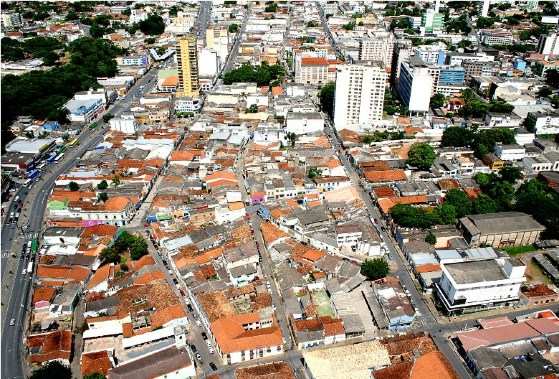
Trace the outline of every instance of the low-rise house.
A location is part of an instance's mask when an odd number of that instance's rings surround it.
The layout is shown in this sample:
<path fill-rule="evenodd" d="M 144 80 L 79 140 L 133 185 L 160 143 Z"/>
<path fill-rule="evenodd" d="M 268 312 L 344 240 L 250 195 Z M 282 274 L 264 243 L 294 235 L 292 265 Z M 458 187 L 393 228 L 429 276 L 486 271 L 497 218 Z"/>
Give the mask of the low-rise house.
<path fill-rule="evenodd" d="M 294 133 L 297 135 L 310 134 L 320 132 L 324 129 L 324 121 L 321 114 L 317 112 L 310 113 L 292 112 L 288 112 L 286 116 L 286 128 L 285 130 L 289 133 Z"/>
<path fill-rule="evenodd" d="M 218 319 L 210 324 L 210 329 L 215 342 L 217 350 L 224 364 L 232 364 L 242 362 L 248 360 L 280 354 L 283 352 L 283 338 L 280 328 L 272 318 L 266 317 L 263 320 L 258 313 L 232 315 L 227 317 Z"/>
<path fill-rule="evenodd" d="M 58 361 L 64 364 L 68 365 L 72 356 L 73 334 L 71 330 L 56 330 L 58 331 L 29 335 L 26 339 L 25 344 L 28 350 L 28 359 L 30 363 L 41 365 L 53 361 Z"/>
<path fill-rule="evenodd" d="M 505 145 L 501 144 L 496 144 L 495 149 L 495 154 L 500 160 L 505 161 L 519 161 L 523 159 L 526 155 L 526 149 L 516 144 Z"/>
<path fill-rule="evenodd" d="M 339 342 L 345 341 L 346 337 L 342 319 L 335 319 L 327 316 L 314 319 L 298 320 L 291 321 L 293 330 L 299 349 L 304 349 L 310 347 L 324 345 L 328 345 Z"/>
<path fill-rule="evenodd" d="M 382 311 L 387 321 L 387 326 L 390 331 L 401 331 L 409 328 L 415 319 L 416 312 L 409 299 L 405 293 L 398 279 L 394 277 L 387 277 L 374 284 L 374 292 L 382 308 Z"/>

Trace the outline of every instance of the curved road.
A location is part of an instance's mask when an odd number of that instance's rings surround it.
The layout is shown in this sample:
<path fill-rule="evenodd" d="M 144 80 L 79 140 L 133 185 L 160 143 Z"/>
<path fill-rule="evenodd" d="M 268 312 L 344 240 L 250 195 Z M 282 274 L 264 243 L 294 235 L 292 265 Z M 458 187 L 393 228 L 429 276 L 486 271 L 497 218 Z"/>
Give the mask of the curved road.
<path fill-rule="evenodd" d="M 17 258 L 7 257 L 2 257 L 2 265 L 10 268 L 9 277 L 5 278 L 5 271 L 4 266 L 2 270 L 3 299 L 9 298 L 2 306 L 2 332 L 1 353 L 2 359 L 1 366 L 2 378 L 24 378 L 22 342 L 28 304 L 29 291 L 32 283 L 32 276 L 23 273 L 31 257 L 26 257 L 22 250 L 27 241 L 24 234 L 18 231 L 15 225 L 5 225 L 2 229 L 2 251 L 9 251 L 16 254 Z M 58 176 L 72 168 L 86 151 L 103 141 L 104 134 L 106 130 L 106 123 L 94 130 L 87 128 L 78 136 L 81 145 L 67 150 L 64 160 L 46 170 L 37 184 L 29 191 L 20 191 L 20 197 L 23 203 L 20 219 L 18 221 L 18 227 L 29 223 L 27 234 L 41 233 L 47 200 Z M 128 110 L 134 98 L 141 96 L 155 76 L 156 70 L 150 70 L 144 77 L 140 78 L 123 99 L 116 103 L 107 110 L 115 116 L 119 116 L 122 112 Z M 13 318 L 14 325 L 9 324 Z"/>

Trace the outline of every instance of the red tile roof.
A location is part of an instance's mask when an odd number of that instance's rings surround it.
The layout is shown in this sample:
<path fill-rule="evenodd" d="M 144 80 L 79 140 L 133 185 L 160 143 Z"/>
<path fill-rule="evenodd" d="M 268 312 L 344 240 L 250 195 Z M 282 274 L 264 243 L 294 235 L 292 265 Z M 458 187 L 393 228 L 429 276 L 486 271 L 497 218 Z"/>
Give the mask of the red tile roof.
<path fill-rule="evenodd" d="M 27 336 L 26 346 L 31 350 L 32 349 L 37 353 L 31 353 L 28 358 L 31 363 L 42 363 L 57 359 L 68 360 L 70 359 L 72 348 L 72 330 L 59 330 L 53 332 Z"/>
<path fill-rule="evenodd" d="M 314 66 L 327 66 L 329 61 L 325 58 L 321 57 L 304 57 L 302 58 L 301 59 L 301 65 Z"/>

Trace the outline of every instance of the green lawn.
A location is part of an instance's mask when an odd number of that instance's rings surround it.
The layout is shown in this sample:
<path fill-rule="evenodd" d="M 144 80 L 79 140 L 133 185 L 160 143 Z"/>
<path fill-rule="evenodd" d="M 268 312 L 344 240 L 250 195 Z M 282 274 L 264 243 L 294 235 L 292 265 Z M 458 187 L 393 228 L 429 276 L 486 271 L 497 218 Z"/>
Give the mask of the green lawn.
<path fill-rule="evenodd" d="M 538 250 L 532 245 L 526 245 L 524 246 L 519 246 L 504 248 L 502 249 L 510 255 L 513 256 L 533 251 Z"/>

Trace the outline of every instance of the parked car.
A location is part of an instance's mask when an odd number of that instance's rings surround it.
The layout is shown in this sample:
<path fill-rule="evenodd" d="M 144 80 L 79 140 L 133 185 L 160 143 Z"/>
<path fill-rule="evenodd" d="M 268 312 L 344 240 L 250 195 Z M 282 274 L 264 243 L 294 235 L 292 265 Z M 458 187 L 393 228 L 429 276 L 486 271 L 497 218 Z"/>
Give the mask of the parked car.
<path fill-rule="evenodd" d="M 217 366 L 212 362 L 211 361 L 209 365 L 212 370 L 215 371 L 217 370 Z"/>
<path fill-rule="evenodd" d="M 197 360 L 199 360 L 201 362 L 202 360 L 201 355 L 199 353 L 195 353 L 197 354 L 195 355 Z"/>

